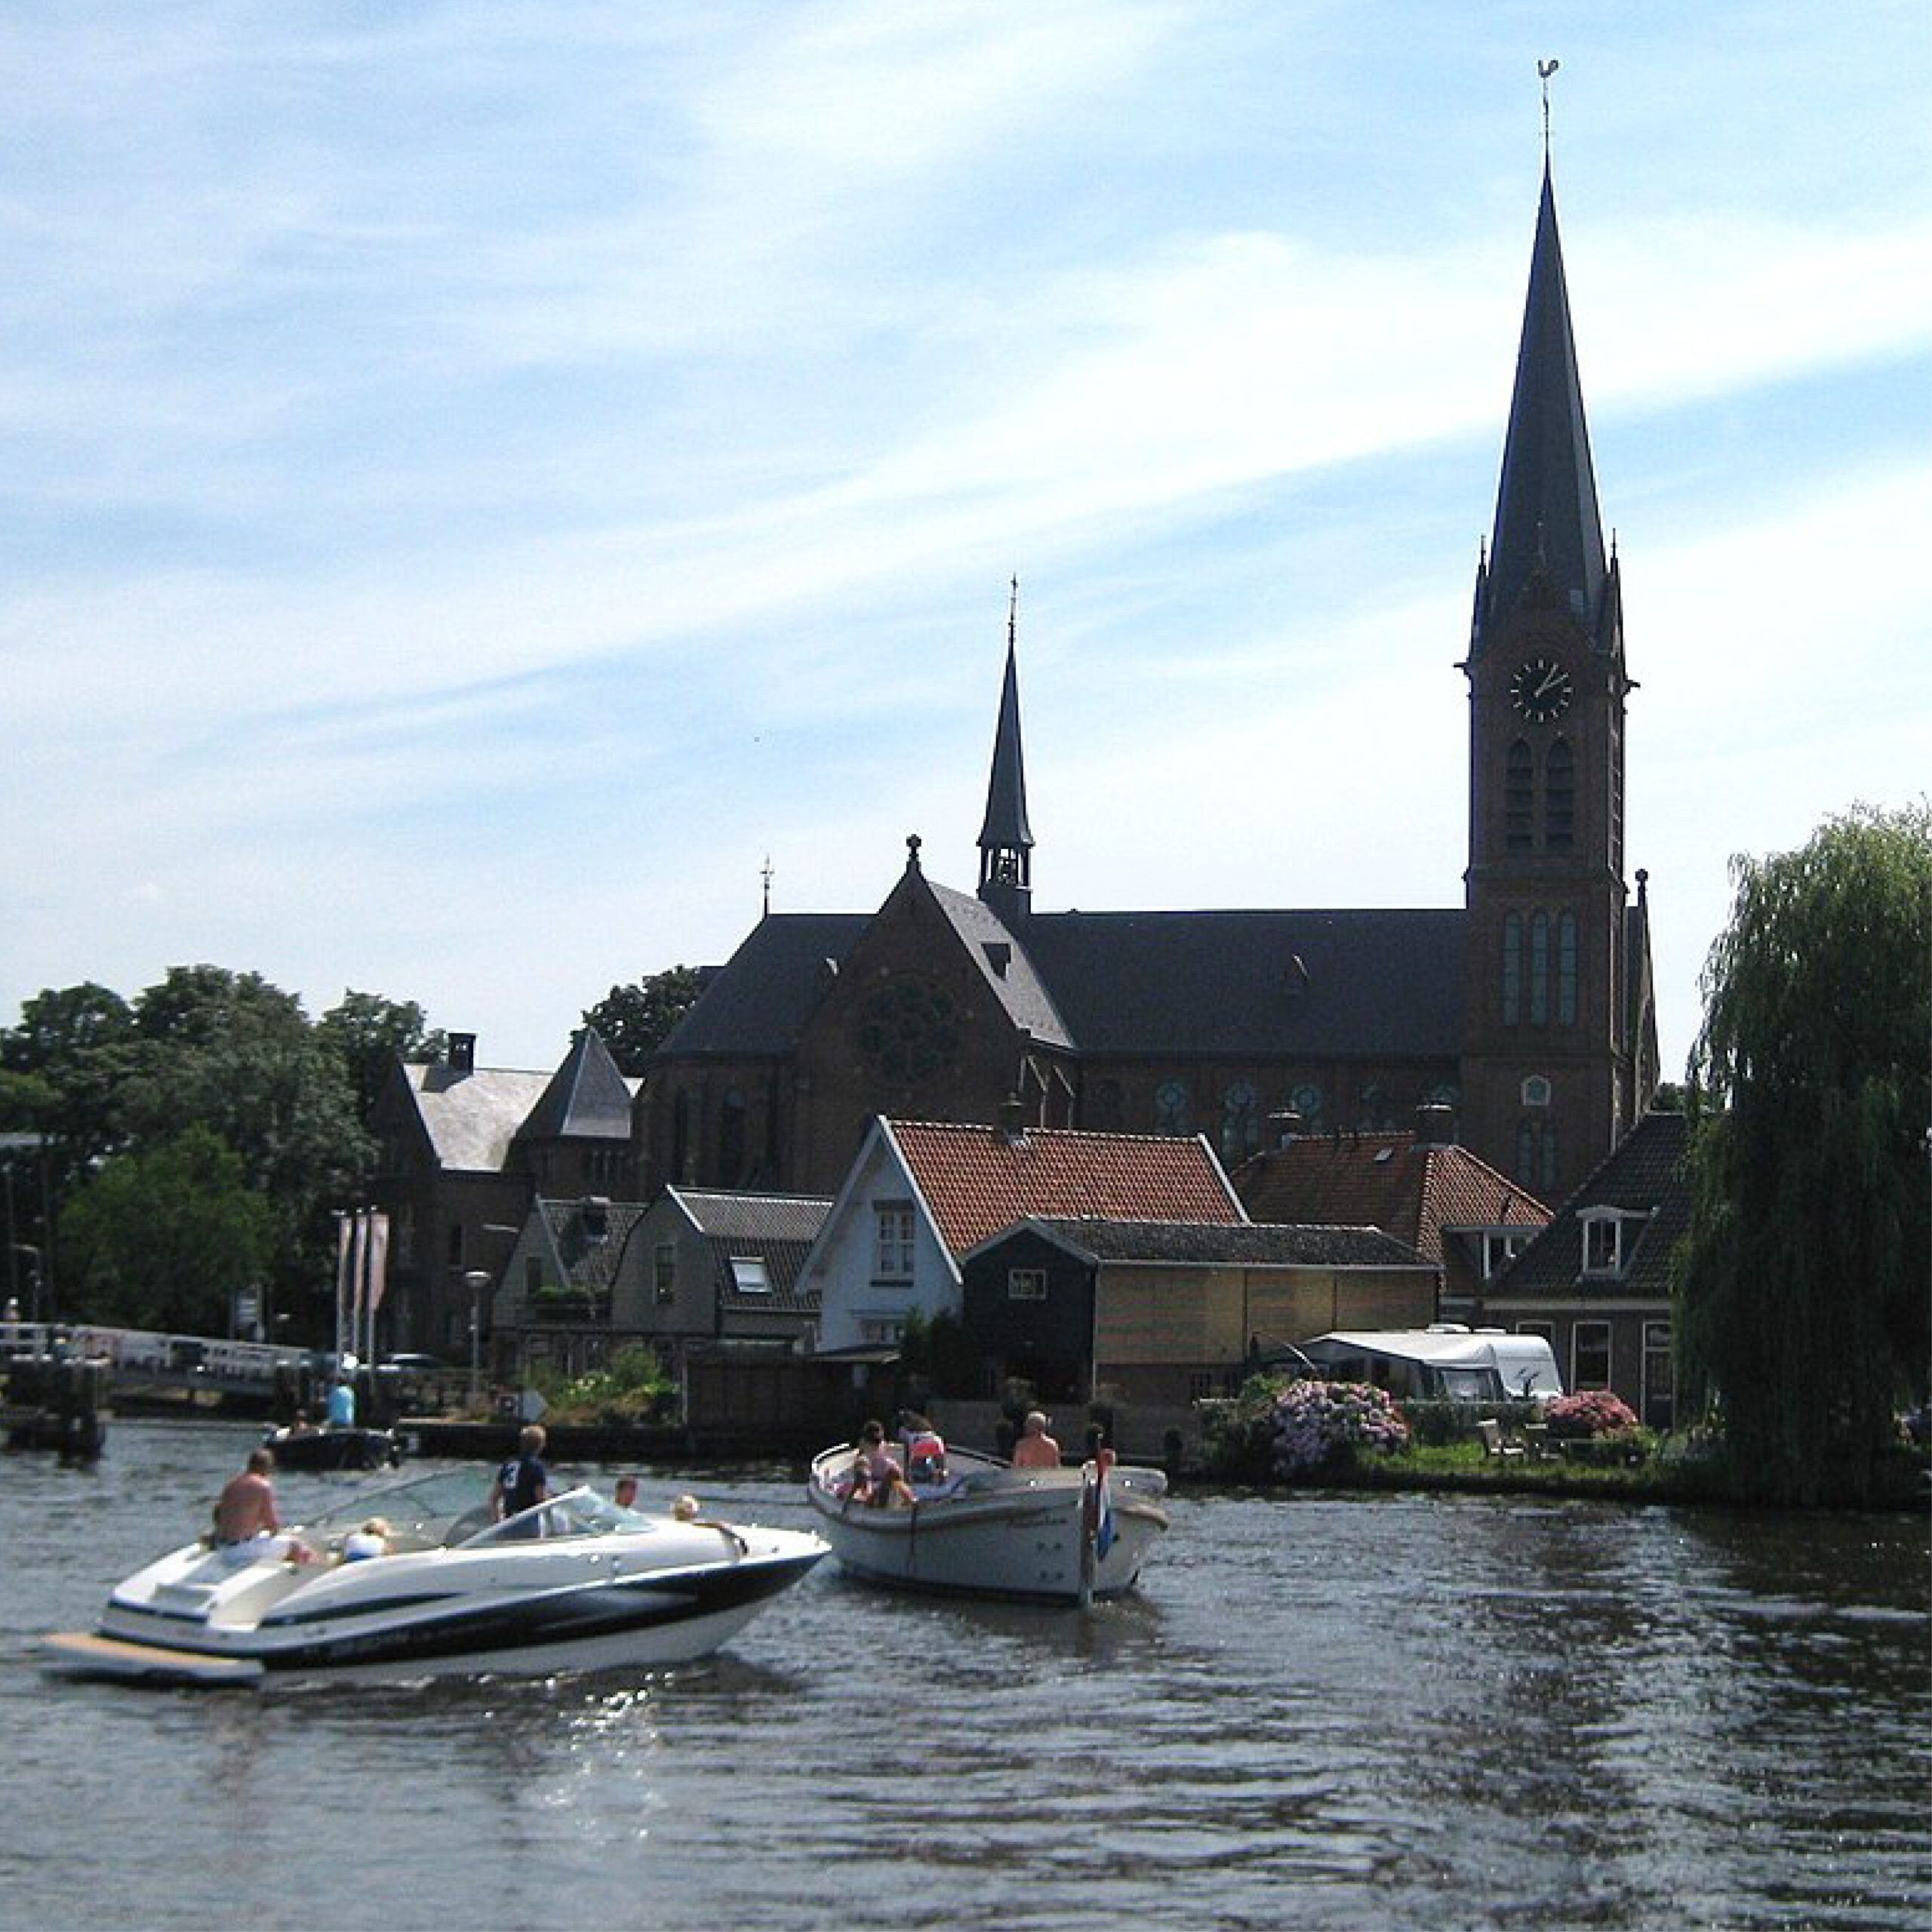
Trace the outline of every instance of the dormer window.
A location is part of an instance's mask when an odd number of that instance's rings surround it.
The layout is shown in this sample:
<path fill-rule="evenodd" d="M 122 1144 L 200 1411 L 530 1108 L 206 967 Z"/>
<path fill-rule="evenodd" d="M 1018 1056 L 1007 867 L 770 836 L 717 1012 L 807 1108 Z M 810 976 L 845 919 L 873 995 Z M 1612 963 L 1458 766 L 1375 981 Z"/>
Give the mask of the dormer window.
<path fill-rule="evenodd" d="M 1649 1217 L 1647 1213 L 1630 1214 L 1612 1209 L 1586 1210 L 1580 1217 L 1583 1239 L 1583 1272 L 1586 1275 L 1614 1276 L 1624 1274 L 1633 1257 L 1637 1241 Z"/>
<path fill-rule="evenodd" d="M 1494 1229 L 1482 1232 L 1482 1278 L 1486 1281 L 1495 1279 L 1519 1252 L 1531 1230 L 1520 1229 Z"/>

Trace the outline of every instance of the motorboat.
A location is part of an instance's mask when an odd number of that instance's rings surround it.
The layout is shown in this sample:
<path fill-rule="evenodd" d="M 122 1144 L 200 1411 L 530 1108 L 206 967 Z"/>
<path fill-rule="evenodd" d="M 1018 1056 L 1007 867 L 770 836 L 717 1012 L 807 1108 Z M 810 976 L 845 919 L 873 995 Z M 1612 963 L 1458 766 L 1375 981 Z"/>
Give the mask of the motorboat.
<path fill-rule="evenodd" d="M 1079 1466 L 1025 1469 L 974 1451 L 949 1449 L 940 1471 L 897 1489 L 897 1501 L 877 1504 L 854 1493 L 851 1478 L 858 1446 L 847 1444 L 825 1450 L 813 1460 L 806 1489 L 825 1538 L 843 1568 L 871 1583 L 920 1591 L 1076 1605 L 1132 1590 L 1152 1545 L 1168 1526 L 1165 1473 L 1157 1469 L 1120 1464 L 1104 1456 Z"/>
<path fill-rule="evenodd" d="M 278 1468 L 294 1471 L 374 1471 L 398 1466 L 403 1457 L 405 1444 L 401 1436 L 394 1430 L 362 1426 L 281 1426 L 265 1435 L 263 1443 L 274 1454 Z"/>
<path fill-rule="evenodd" d="M 581 1486 L 500 1521 L 494 1520 L 475 1472 L 442 1471 L 369 1491 L 290 1532 L 236 1546 L 194 1542 L 142 1568 L 113 1589 L 94 1633 L 66 1632 L 45 1640 L 48 1665 L 68 1672 L 175 1681 L 258 1679 L 269 1673 L 348 1671 L 358 1676 L 542 1673 L 612 1667 L 654 1668 L 689 1662 L 719 1648 L 828 1553 L 814 1534 L 634 1512 Z"/>

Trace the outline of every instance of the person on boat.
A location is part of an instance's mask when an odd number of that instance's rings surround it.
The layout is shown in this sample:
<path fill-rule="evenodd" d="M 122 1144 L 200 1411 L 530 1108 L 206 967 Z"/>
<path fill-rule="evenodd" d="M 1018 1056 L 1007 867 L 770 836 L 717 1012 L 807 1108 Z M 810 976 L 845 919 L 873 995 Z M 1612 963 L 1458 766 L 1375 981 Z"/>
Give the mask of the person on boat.
<path fill-rule="evenodd" d="M 878 1508 L 914 1500 L 901 1464 L 887 1445 L 883 1424 L 877 1420 L 868 1420 L 862 1431 L 856 1465 L 860 1475 L 851 1499 Z"/>
<path fill-rule="evenodd" d="M 900 1417 L 900 1436 L 906 1452 L 906 1472 L 912 1484 L 931 1485 L 944 1483 L 946 1477 L 946 1448 L 943 1440 L 929 1419 L 915 1411 L 903 1411 Z"/>
<path fill-rule="evenodd" d="M 226 1553 L 262 1554 L 274 1545 L 282 1529 L 272 1482 L 273 1455 L 266 1447 L 258 1446 L 250 1451 L 244 1470 L 229 1479 L 222 1490 L 214 1509 L 214 1538 L 217 1546 Z"/>
<path fill-rule="evenodd" d="M 547 1439 L 544 1429 L 532 1423 L 520 1431 L 518 1452 L 500 1465 L 489 1497 L 492 1515 L 499 1521 L 534 1507 L 548 1499 L 548 1472 L 540 1458 Z"/>
<path fill-rule="evenodd" d="M 391 1554 L 392 1527 L 386 1519 L 377 1515 L 368 1520 L 343 1538 L 341 1555 L 345 1562 L 366 1560 Z"/>
<path fill-rule="evenodd" d="M 356 1404 L 354 1388 L 346 1374 L 338 1374 L 328 1396 L 325 1421 L 330 1428 L 349 1428 L 355 1426 Z"/>
<path fill-rule="evenodd" d="M 1060 1449 L 1057 1441 L 1048 1433 L 1048 1417 L 1039 1410 L 1029 1411 L 1023 1420 L 1023 1433 L 1014 1447 L 1011 1461 L 1015 1468 L 1057 1468 L 1060 1463 Z"/>
<path fill-rule="evenodd" d="M 315 1433 L 315 1426 L 310 1420 L 306 1409 L 297 1407 L 287 1429 L 288 1435 L 292 1437 L 307 1436 Z"/>
<path fill-rule="evenodd" d="M 636 1508 L 639 1480 L 634 1475 L 626 1475 L 618 1478 L 614 1487 L 613 1500 L 620 1507 L 628 1509 Z"/>

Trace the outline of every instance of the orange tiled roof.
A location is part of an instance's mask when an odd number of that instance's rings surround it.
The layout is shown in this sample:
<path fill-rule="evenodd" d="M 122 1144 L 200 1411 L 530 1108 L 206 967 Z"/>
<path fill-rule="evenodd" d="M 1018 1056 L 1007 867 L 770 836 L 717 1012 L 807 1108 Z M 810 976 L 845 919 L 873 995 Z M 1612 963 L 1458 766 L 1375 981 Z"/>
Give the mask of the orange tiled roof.
<path fill-rule="evenodd" d="M 1032 1128 L 1015 1137 L 986 1126 L 895 1121 L 884 1123 L 954 1256 L 1026 1216 L 1239 1223 L 1248 1217 L 1214 1157 L 1201 1140 Z"/>
<path fill-rule="evenodd" d="M 1235 1184 L 1249 1214 L 1257 1221 L 1375 1226 L 1407 1243 L 1432 1262 L 1443 1262 L 1443 1228 L 1514 1225 L 1540 1227 L 1550 1220 L 1550 1210 L 1521 1187 L 1459 1145 L 1417 1144 L 1412 1132 L 1391 1132 L 1334 1137 L 1305 1136 L 1254 1156 L 1236 1171 Z"/>

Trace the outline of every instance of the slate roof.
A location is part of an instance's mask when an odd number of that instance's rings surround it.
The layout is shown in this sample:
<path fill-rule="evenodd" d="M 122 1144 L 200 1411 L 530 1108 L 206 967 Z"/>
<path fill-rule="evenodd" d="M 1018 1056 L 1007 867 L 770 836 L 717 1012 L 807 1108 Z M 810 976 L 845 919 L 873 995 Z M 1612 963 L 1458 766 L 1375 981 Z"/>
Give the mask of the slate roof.
<path fill-rule="evenodd" d="M 1428 1267 L 1416 1251 L 1374 1227 L 1235 1225 L 1116 1219 L 1029 1217 L 1020 1225 L 1094 1260 L 1201 1265 L 1265 1265 L 1335 1267 Z M 1011 1228 L 979 1244 L 981 1250 L 994 1244 L 1016 1232 Z"/>
<path fill-rule="evenodd" d="M 1493 535 L 1476 612 L 1475 651 L 1480 651 L 1490 624 L 1505 620 L 1532 577 L 1540 574 L 1558 600 L 1594 635 L 1598 631 L 1606 577 L 1606 561 L 1549 171 L 1546 165 Z"/>
<path fill-rule="evenodd" d="M 1031 1215 L 1239 1223 L 1247 1217 L 1204 1140 L 1033 1128 L 1017 1137 L 991 1128 L 949 1123 L 886 1121 L 881 1122 L 921 1195 L 948 1248 L 955 1257 L 998 1231 Z"/>
<path fill-rule="evenodd" d="M 404 1063 L 401 1071 L 439 1167 L 444 1172 L 501 1172 L 507 1162 L 516 1134 L 545 1092 L 553 1076 L 541 1072 L 480 1068 L 466 1074 L 442 1063 Z"/>
<path fill-rule="evenodd" d="M 826 961 L 841 964 L 872 921 L 872 914 L 767 914 L 726 963 L 712 976 L 702 993 L 660 1048 L 660 1057 L 782 1055 L 792 1051 L 826 984 Z"/>
<path fill-rule="evenodd" d="M 1542 1234 L 1532 1241 L 1506 1269 L 1493 1292 L 1497 1300 L 1533 1294 L 1573 1299 L 1586 1295 L 1669 1298 L 1670 1251 L 1688 1226 L 1691 1189 L 1687 1165 L 1690 1123 L 1681 1113 L 1647 1112 L 1577 1189 Z M 1581 1213 L 1597 1208 L 1657 1211 L 1636 1237 L 1625 1268 L 1616 1276 L 1584 1273 Z"/>
<path fill-rule="evenodd" d="M 1528 1192 L 1461 1146 L 1418 1142 L 1414 1132 L 1297 1136 L 1284 1146 L 1263 1150 L 1243 1163 L 1232 1177 L 1248 1212 L 1256 1220 L 1370 1226 L 1385 1231 L 1438 1266 L 1444 1263 L 1444 1229 L 1546 1225 L 1551 1211 Z"/>
<path fill-rule="evenodd" d="M 645 1211 L 641 1204 L 601 1201 L 592 1208 L 580 1196 L 561 1199 L 540 1198 L 534 1205 L 548 1232 L 552 1251 L 565 1272 L 564 1286 L 608 1294 L 615 1281 L 626 1241 Z"/>
<path fill-rule="evenodd" d="M 706 1240 L 720 1305 L 741 1309 L 805 1313 L 817 1309 L 818 1297 L 799 1288 L 804 1261 L 832 1206 L 829 1198 L 812 1196 L 738 1193 L 673 1186 L 665 1190 Z M 736 1259 L 755 1257 L 764 1262 L 769 1292 L 747 1292 L 740 1290 L 732 1263 Z"/>
<path fill-rule="evenodd" d="M 1012 1022 L 1044 1044 L 1068 1048 L 1075 1044 L 1029 953 L 1014 934 L 981 899 L 946 887 L 931 884 L 932 894 L 977 965 L 985 983 Z M 1004 970 L 995 961 L 1003 956 Z"/>
<path fill-rule="evenodd" d="M 571 1048 L 519 1131 L 518 1139 L 604 1139 L 629 1142 L 631 1130 L 631 1103 L 642 1081 L 623 1076 L 595 1028 L 585 1026 L 575 1035 Z"/>

